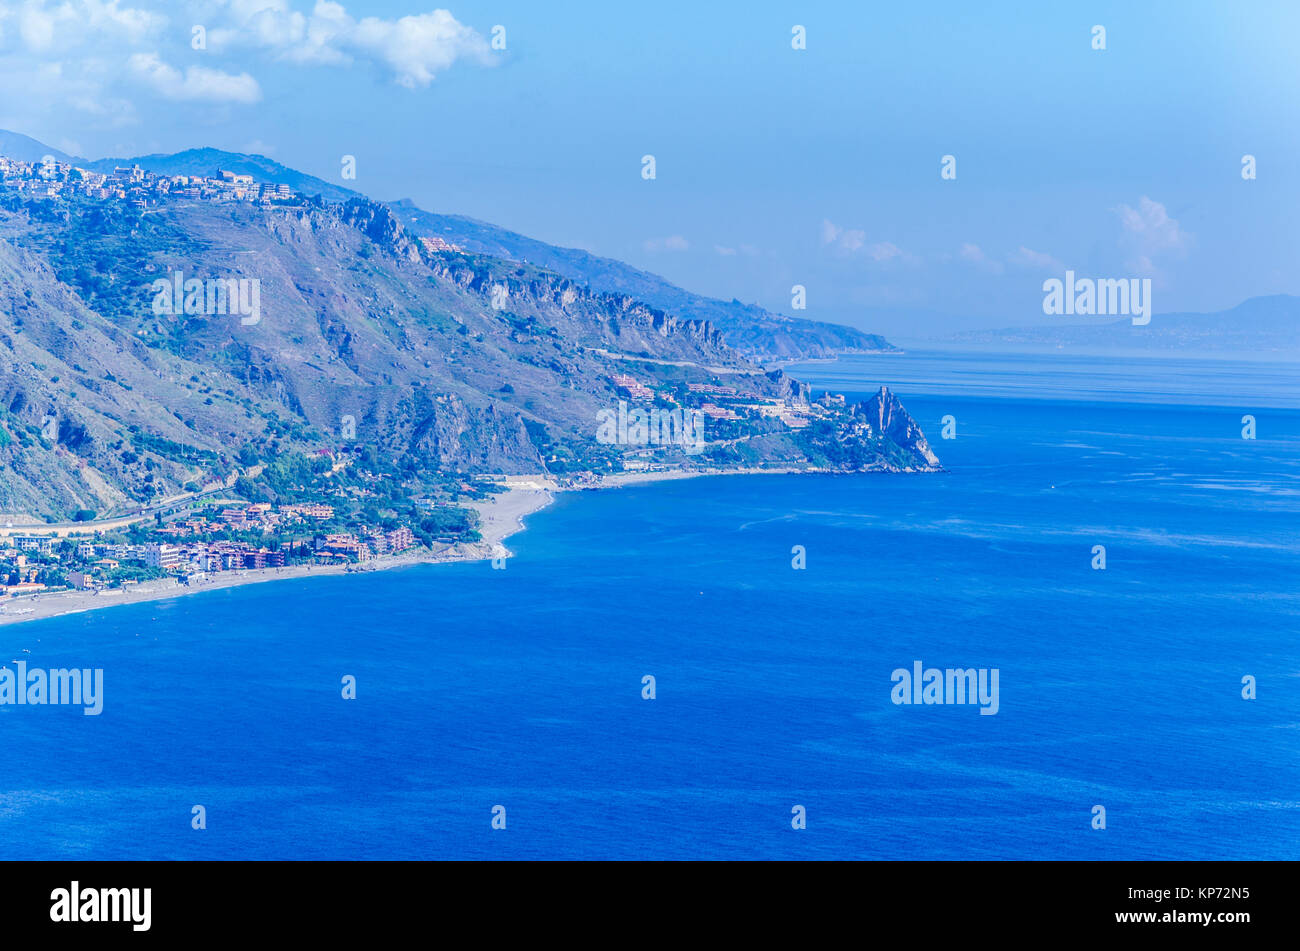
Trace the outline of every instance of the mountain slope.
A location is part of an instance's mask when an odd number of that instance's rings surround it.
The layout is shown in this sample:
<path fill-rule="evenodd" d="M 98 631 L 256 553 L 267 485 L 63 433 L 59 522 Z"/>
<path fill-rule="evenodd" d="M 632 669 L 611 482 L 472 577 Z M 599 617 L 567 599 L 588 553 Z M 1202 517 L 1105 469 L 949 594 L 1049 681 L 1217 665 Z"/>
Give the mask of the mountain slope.
<path fill-rule="evenodd" d="M 707 320 L 720 330 L 730 345 L 762 363 L 831 357 L 838 353 L 891 351 L 896 349 L 882 337 L 845 326 L 784 316 L 736 300 L 724 301 L 689 292 L 650 272 L 578 249 L 559 248 L 491 224 L 460 215 L 435 214 L 420 209 L 408 200 L 389 203 L 414 234 L 441 238 L 474 253 L 535 264 L 589 286 L 596 291 L 630 296 L 686 319 Z M 214 176 L 218 169 L 253 176 L 259 182 L 286 184 L 305 195 L 318 195 L 330 202 L 362 197 L 358 192 L 295 170 L 264 157 L 204 148 L 169 155 L 158 154 L 77 164 L 101 172 L 134 165 L 157 174 Z"/>
<path fill-rule="evenodd" d="M 721 331 L 729 344 L 761 362 L 825 358 L 838 353 L 895 350 L 884 338 L 845 326 L 783 316 L 736 300 L 728 302 L 688 292 L 658 276 L 613 259 L 601 257 L 582 250 L 556 247 L 481 221 L 458 215 L 441 215 L 421 210 L 408 200 L 391 203 L 406 224 L 419 234 L 436 237 L 471 251 L 508 259 L 527 261 L 588 284 L 598 291 L 628 294 L 664 310 L 687 318 L 707 320 Z"/>
<path fill-rule="evenodd" d="M 0 177 L 0 511 L 66 517 L 80 509 L 111 516 L 240 476 L 245 497 L 300 490 L 302 481 L 356 462 L 367 475 L 355 489 L 372 492 L 387 479 L 413 491 L 478 473 L 600 474 L 634 468 L 728 469 L 743 465 L 846 470 L 936 469 L 919 430 L 899 425 L 901 405 L 879 412 L 809 403 L 809 388 L 778 370 L 767 372 L 729 345 L 709 322 L 672 315 L 625 294 L 602 293 L 539 266 L 476 254 L 430 250 L 410 234 L 391 207 L 360 198 L 330 204 L 313 198 L 237 199 L 220 190 L 195 198 L 189 186 L 124 173 L 105 188 L 73 167 L 50 171 L 8 163 Z M 264 465 L 277 482 L 253 484 Z"/>
<path fill-rule="evenodd" d="M 262 427 L 242 412 L 220 412 L 204 405 L 183 381 L 212 376 L 204 365 L 150 347 L 87 307 L 68 286 L 59 281 L 43 256 L 14 245 L 12 238 L 0 244 L 0 513 L 69 514 L 79 509 L 127 509 L 131 503 L 178 492 L 186 483 L 225 475 L 229 470 L 220 457 L 229 446 L 239 446 Z M 151 455 L 141 452 L 137 437 L 146 435 L 159 446 L 174 446 L 178 452 Z"/>
<path fill-rule="evenodd" d="M 64 152 L 50 147 L 32 138 L 22 134 L 0 129 L 0 154 L 21 161 L 35 163 L 41 162 L 48 154 L 58 161 L 79 164 L 85 167 L 85 160 L 69 156 Z"/>

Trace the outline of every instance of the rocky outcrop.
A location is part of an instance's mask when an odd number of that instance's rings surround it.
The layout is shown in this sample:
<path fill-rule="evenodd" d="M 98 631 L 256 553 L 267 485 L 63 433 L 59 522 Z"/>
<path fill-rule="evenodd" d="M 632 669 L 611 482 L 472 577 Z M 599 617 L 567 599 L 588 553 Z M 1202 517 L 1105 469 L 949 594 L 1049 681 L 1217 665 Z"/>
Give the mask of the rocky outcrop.
<path fill-rule="evenodd" d="M 387 206 L 363 199 L 353 199 L 337 206 L 340 219 L 346 224 L 355 228 L 377 245 L 395 255 L 413 263 L 421 261 L 421 253 L 417 244 L 409 235 L 400 220 Z"/>
<path fill-rule="evenodd" d="M 701 351 L 709 362 L 733 365 L 746 364 L 745 358 L 728 346 L 721 333 L 706 321 L 685 320 L 656 309 L 625 295 L 596 293 L 559 275 L 535 269 L 503 268 L 501 262 L 488 258 L 466 255 L 432 255 L 429 261 L 430 269 L 440 278 L 479 295 L 494 309 L 515 312 L 522 301 L 535 307 L 554 307 L 570 317 L 588 315 L 600 321 L 608 343 L 617 347 L 645 349 L 643 336 L 653 334 L 670 344 L 684 344 L 683 350 Z M 651 352 L 663 349 L 656 343 Z"/>
<path fill-rule="evenodd" d="M 449 471 L 483 471 L 509 473 L 534 473 L 544 470 L 545 466 L 518 411 L 492 404 L 482 409 L 471 408 L 455 396 L 441 397 L 430 400 L 422 394 L 412 408 L 416 420 L 406 444 L 420 457 L 436 462 L 438 468 Z"/>
<path fill-rule="evenodd" d="M 786 375 L 783 370 L 773 370 L 766 374 L 767 378 L 777 386 L 779 398 L 798 404 L 806 404 L 810 401 L 811 386 Z"/>
<path fill-rule="evenodd" d="M 939 460 L 930 447 L 920 427 L 895 395 L 883 385 L 872 398 L 851 408 L 854 421 L 862 421 L 872 437 L 881 438 L 897 446 L 901 450 L 912 455 L 921 467 L 939 467 Z"/>

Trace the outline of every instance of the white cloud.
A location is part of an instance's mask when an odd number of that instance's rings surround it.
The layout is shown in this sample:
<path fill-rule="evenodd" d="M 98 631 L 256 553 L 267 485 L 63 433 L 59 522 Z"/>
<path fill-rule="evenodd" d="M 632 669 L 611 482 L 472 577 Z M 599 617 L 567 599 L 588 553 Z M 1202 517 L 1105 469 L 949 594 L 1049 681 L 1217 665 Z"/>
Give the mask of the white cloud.
<path fill-rule="evenodd" d="M 29 132 L 46 123 L 51 116 L 75 116 L 70 125 L 79 129 L 92 122 L 99 127 L 113 128 L 133 123 L 136 119 L 135 107 L 130 101 L 109 90 L 98 68 L 100 61 L 93 59 L 41 62 L 26 56 L 0 55 L 0 89 L 22 89 L 22 96 L 8 95 L 0 98 L 0 127 Z"/>
<path fill-rule="evenodd" d="M 1182 256 L 1191 245 L 1191 235 L 1182 230 L 1178 222 L 1169 216 L 1166 207 L 1146 196 L 1142 196 L 1136 209 L 1122 203 L 1116 210 L 1122 229 L 1120 245 L 1128 257 L 1127 264 L 1145 275 L 1157 272 L 1155 258 L 1167 255 Z"/>
<path fill-rule="evenodd" d="M 1048 253 L 1033 250 L 1021 245 L 1017 250 L 1008 256 L 1009 261 L 1014 265 L 1024 267 L 1037 268 L 1052 271 L 1059 271 L 1064 269 L 1064 265 L 1057 259 Z"/>
<path fill-rule="evenodd" d="M 824 218 L 821 227 L 821 240 L 823 245 L 831 248 L 842 255 L 855 255 L 860 252 L 873 261 L 879 263 L 895 260 L 912 264 L 917 263 L 917 258 L 899 248 L 896 244 L 886 241 L 868 243 L 866 231 L 859 229 L 851 229 L 840 226 Z"/>
<path fill-rule="evenodd" d="M 866 235 L 864 231 L 855 229 L 845 229 L 835 224 L 828 219 L 824 219 L 821 228 L 821 239 L 823 245 L 832 245 L 841 250 L 849 252 L 860 250 L 866 244 Z"/>
<path fill-rule="evenodd" d="M 1005 271 L 1002 262 L 989 258 L 979 246 L 970 242 L 962 244 L 957 256 L 964 261 L 968 262 L 990 273 L 1000 275 Z"/>
<path fill-rule="evenodd" d="M 23 91 L 21 96 L 5 95 L 0 122 L 11 128 L 32 130 L 48 122 L 51 115 L 73 115 L 76 127 L 116 128 L 136 122 L 136 107 L 116 84 L 133 50 L 163 33 L 168 18 L 151 10 L 124 4 L 121 0 L 0 0 L 0 88 Z"/>
<path fill-rule="evenodd" d="M 733 247 L 718 245 L 714 245 L 714 249 L 719 255 L 729 257 L 740 255 L 747 257 L 759 257 L 763 252 L 756 246 L 749 244 L 741 244 L 737 247 Z"/>
<path fill-rule="evenodd" d="M 304 67 L 370 65 L 392 81 L 411 88 L 427 87 L 445 70 L 462 61 L 492 65 L 498 61 L 487 39 L 443 9 L 401 17 L 352 16 L 341 2 L 303 0 L 0 0 L 0 89 L 23 90 L 21 95 L 0 96 L 0 126 L 39 132 L 53 116 L 64 117 L 78 129 L 113 129 L 139 123 L 138 101 L 145 97 L 208 103 L 251 104 L 263 99 L 255 63 L 272 60 Z M 206 27 L 207 49 L 197 53 L 190 46 L 191 24 Z M 238 55 L 235 65 L 225 56 Z"/>
<path fill-rule="evenodd" d="M 183 72 L 167 64 L 155 53 L 138 53 L 130 57 L 128 68 L 143 82 L 164 98 L 180 101 L 198 101 L 252 103 L 261 100 L 261 90 L 256 80 L 247 73 L 232 74 L 200 66 L 189 66 Z"/>
<path fill-rule="evenodd" d="M 397 84 L 410 88 L 425 87 L 458 61 L 464 60 L 490 66 L 496 62 L 487 40 L 475 30 L 461 23 L 446 9 L 392 19 L 369 16 L 356 20 L 341 3 L 318 0 L 309 15 L 292 8 L 286 0 L 228 0 L 225 20 L 208 34 L 213 49 L 251 46 L 272 50 L 280 60 L 300 65 L 348 65 L 358 60 L 371 63 L 390 73 Z"/>
<path fill-rule="evenodd" d="M 644 249 L 648 252 L 655 253 L 662 251 L 668 251 L 679 252 L 688 250 L 690 246 L 688 240 L 680 235 L 673 235 L 663 238 L 654 238 L 646 240 L 643 245 Z"/>
<path fill-rule="evenodd" d="M 43 52 L 48 50 L 54 45 L 55 25 L 53 17 L 38 9 L 27 8 L 18 15 L 18 33 L 26 48 L 35 52 Z"/>
<path fill-rule="evenodd" d="M 23 0 L 0 3 L 0 25 L 10 24 L 3 34 L 6 39 L 17 39 L 21 51 L 36 54 L 57 53 L 64 56 L 76 46 L 92 43 L 99 44 L 121 42 L 136 44 L 161 31 L 167 21 L 165 16 L 138 7 L 123 7 L 119 0 Z"/>

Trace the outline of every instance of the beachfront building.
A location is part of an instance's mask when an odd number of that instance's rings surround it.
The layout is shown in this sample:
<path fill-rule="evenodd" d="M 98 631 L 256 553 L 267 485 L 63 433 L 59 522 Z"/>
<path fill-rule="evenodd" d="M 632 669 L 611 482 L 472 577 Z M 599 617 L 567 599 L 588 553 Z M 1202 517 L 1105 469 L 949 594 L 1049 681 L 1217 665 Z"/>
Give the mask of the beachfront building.
<path fill-rule="evenodd" d="M 346 560 L 367 561 L 372 557 L 372 552 L 369 546 L 350 534 L 330 534 L 314 538 L 314 547 L 318 562 L 322 560 L 320 556 L 324 555 L 326 562 L 335 560 L 340 557 Z"/>
<path fill-rule="evenodd" d="M 68 572 L 68 581 L 71 586 L 78 590 L 98 590 L 104 586 L 103 580 L 87 572 L 77 571 Z"/>
<path fill-rule="evenodd" d="M 46 590 L 46 585 L 40 583 L 28 581 L 20 582 L 19 583 L 7 586 L 0 586 L 0 593 L 11 596 L 35 593 Z"/>
<path fill-rule="evenodd" d="M 416 544 L 416 540 L 412 530 L 404 526 L 389 532 L 383 532 L 377 529 L 366 532 L 364 538 L 365 542 L 375 554 L 393 554 L 405 551 Z"/>
<path fill-rule="evenodd" d="M 149 567 L 170 570 L 180 565 L 182 558 L 181 548 L 168 544 L 151 543 L 145 546 L 145 564 Z"/>
<path fill-rule="evenodd" d="M 52 536 L 18 535 L 13 538 L 15 547 L 20 551 L 46 555 L 53 553 L 56 539 Z"/>

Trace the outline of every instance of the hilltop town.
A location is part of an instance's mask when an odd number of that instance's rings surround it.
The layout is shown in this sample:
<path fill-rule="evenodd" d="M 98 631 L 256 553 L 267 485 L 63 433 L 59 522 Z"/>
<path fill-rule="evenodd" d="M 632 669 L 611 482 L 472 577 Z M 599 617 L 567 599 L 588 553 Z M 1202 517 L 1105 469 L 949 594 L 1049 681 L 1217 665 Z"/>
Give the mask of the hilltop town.
<path fill-rule="evenodd" d="M 120 200 L 141 210 L 169 198 L 199 200 L 213 202 L 244 202 L 285 205 L 302 204 L 303 197 L 284 184 L 256 183 L 253 176 L 220 170 L 215 177 L 158 175 L 143 169 L 138 165 L 117 168 L 107 173 L 96 172 L 53 160 L 31 163 L 0 156 L 0 185 L 24 198 L 37 199 L 71 199 Z"/>
<path fill-rule="evenodd" d="M 214 176 L 157 174 L 138 166 L 116 167 L 110 172 L 97 172 L 55 160 L 33 163 L 0 156 L 0 186 L 24 200 L 72 200 L 117 201 L 137 210 L 147 210 L 168 200 L 185 199 L 215 203 L 246 203 L 269 207 L 290 207 L 309 205 L 309 199 L 286 184 L 259 183 L 251 175 L 218 169 Z M 419 245 L 427 255 L 463 253 L 465 248 L 437 236 L 417 238 Z"/>

